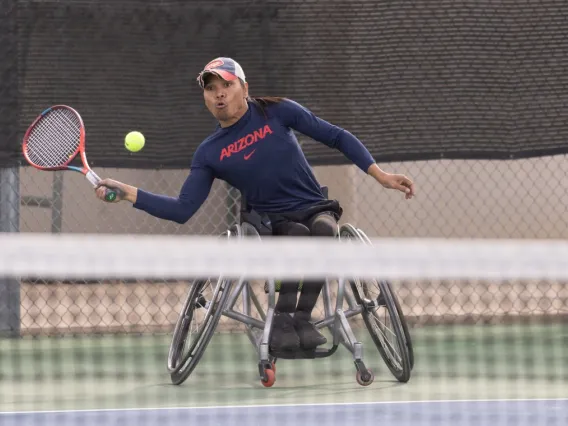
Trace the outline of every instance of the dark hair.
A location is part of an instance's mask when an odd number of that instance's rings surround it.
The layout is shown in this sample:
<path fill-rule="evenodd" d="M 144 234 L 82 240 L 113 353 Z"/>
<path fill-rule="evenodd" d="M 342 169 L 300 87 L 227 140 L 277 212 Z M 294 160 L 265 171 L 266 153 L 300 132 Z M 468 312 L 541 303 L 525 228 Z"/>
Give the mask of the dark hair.
<path fill-rule="evenodd" d="M 271 104 L 276 104 L 284 100 L 286 98 L 280 97 L 266 96 L 268 97 L 249 97 L 248 100 L 252 102 L 256 107 L 258 107 L 265 117 L 267 120 L 268 118 L 266 110 L 268 106 L 273 105 Z"/>

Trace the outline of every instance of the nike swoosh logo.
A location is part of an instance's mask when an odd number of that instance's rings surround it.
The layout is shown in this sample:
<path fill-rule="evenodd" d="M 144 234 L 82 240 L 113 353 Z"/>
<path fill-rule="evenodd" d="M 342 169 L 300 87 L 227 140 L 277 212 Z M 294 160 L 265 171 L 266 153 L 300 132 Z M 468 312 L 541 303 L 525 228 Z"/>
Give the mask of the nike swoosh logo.
<path fill-rule="evenodd" d="M 256 149 L 254 150 L 247 155 L 244 155 L 244 159 L 247 160 L 253 155 L 256 150 Z"/>

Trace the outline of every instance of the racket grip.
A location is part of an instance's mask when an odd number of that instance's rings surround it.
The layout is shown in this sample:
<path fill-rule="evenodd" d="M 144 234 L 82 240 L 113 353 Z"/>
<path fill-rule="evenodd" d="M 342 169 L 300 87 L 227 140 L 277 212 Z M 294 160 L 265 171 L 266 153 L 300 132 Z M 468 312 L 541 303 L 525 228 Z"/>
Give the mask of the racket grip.
<path fill-rule="evenodd" d="M 119 189 L 114 189 L 106 188 L 105 193 L 105 200 L 108 202 L 113 202 L 118 198 L 123 196 L 123 192 Z"/>

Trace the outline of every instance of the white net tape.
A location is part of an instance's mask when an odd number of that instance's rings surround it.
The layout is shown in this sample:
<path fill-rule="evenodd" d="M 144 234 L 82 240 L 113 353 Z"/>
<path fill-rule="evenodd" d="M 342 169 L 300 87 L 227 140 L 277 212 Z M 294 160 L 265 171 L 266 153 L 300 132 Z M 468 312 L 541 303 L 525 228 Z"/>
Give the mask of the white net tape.
<path fill-rule="evenodd" d="M 153 279 L 224 276 L 228 277 L 277 278 L 360 277 L 364 278 L 379 277 L 385 279 L 456 279 L 474 277 L 481 279 L 568 279 L 568 241 L 412 239 L 375 239 L 372 246 L 348 241 L 324 241 L 320 239 L 282 238 L 223 240 L 215 237 L 79 235 L 20 234 L 2 234 L 0 238 L 0 276 L 66 279 L 85 279 L 101 277 L 121 277 Z"/>

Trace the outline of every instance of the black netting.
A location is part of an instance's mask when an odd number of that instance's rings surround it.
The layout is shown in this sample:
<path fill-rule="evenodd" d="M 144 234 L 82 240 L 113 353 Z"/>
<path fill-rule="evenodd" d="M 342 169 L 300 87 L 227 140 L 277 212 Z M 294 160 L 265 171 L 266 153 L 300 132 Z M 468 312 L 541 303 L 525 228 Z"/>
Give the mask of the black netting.
<path fill-rule="evenodd" d="M 232 56 L 240 62 L 248 77 L 253 95 L 283 95 L 296 99 L 324 118 L 355 133 L 364 141 L 378 161 L 442 158 L 512 158 L 565 152 L 568 129 L 566 59 L 568 51 L 568 3 L 554 0 L 506 2 L 454 0 L 377 2 L 373 1 L 190 1 L 3 1 L 8 18 L 2 18 L 0 116 L 2 120 L 0 159 L 3 165 L 19 158 L 19 142 L 27 125 L 45 107 L 58 103 L 70 104 L 81 112 L 87 127 L 89 158 L 93 166 L 187 168 L 195 148 L 215 125 L 204 106 L 195 78 L 201 67 L 216 56 Z M 304 149 L 312 164 L 342 163 L 344 156 L 316 143 L 305 141 Z M 123 150 L 123 136 L 132 128 L 144 132 L 149 143 L 143 152 L 133 155 Z M 17 37 L 10 29 L 17 20 Z M 21 107 L 16 127 L 17 105 Z"/>
<path fill-rule="evenodd" d="M 18 41 L 16 21 L 16 6 L 17 0 L 0 1 L 0 166 L 14 163 L 19 157 L 19 143 L 17 139 L 18 127 L 19 100 L 18 85 Z"/>

